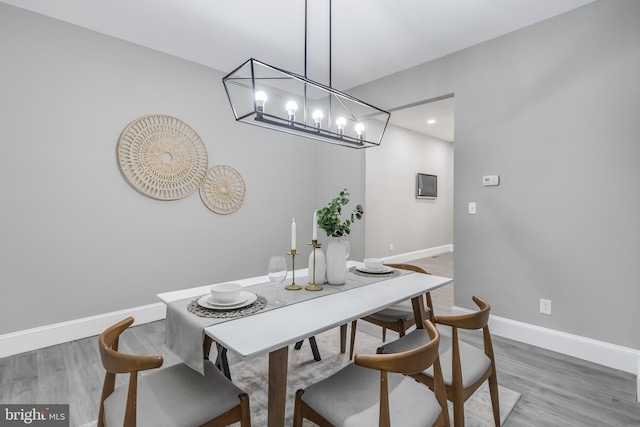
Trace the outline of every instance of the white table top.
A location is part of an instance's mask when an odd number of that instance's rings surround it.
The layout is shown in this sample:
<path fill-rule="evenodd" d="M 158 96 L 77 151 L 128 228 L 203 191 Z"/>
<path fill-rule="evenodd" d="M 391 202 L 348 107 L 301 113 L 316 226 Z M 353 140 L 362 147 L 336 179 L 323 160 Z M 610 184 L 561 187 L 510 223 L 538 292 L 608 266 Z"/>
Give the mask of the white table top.
<path fill-rule="evenodd" d="M 453 279 L 437 276 L 414 273 L 391 278 L 372 284 L 316 298 L 262 313 L 226 321 L 205 328 L 205 333 L 231 351 L 243 357 L 248 358 L 276 350 L 308 337 L 349 322 L 450 283 Z M 159 294 L 159 298 L 166 303 L 207 293 L 211 284 L 199 287 Z M 267 275 L 258 277 L 233 281 L 244 286 L 267 282 Z M 296 277 L 304 277 L 308 274 L 305 270 L 296 270 Z M 349 266 L 362 265 L 351 260 Z M 296 292 L 309 292 L 304 289 Z"/>

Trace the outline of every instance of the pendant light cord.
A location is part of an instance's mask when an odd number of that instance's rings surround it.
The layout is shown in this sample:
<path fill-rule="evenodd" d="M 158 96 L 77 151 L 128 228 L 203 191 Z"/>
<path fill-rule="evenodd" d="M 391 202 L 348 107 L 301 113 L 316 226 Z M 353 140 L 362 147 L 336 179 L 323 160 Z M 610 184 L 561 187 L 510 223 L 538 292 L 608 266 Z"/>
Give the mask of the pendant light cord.
<path fill-rule="evenodd" d="M 329 87 L 333 87 L 332 84 L 332 0 L 329 0 Z M 332 98 L 330 95 L 329 100 L 329 113 L 328 118 L 329 126 L 332 126 L 331 120 L 332 116 L 331 115 Z"/>
<path fill-rule="evenodd" d="M 304 76 L 307 80 L 307 49 L 308 27 L 308 0 L 305 0 L 305 11 L 304 32 L 305 36 L 304 37 Z M 307 85 L 305 82 L 304 87 L 303 112 L 303 120 L 305 124 L 307 121 Z"/>
<path fill-rule="evenodd" d="M 329 87 L 332 87 L 332 0 L 329 0 Z"/>
<path fill-rule="evenodd" d="M 308 0 L 305 0 L 305 9 L 304 32 L 304 75 L 305 79 L 308 78 L 307 71 L 308 34 Z M 332 0 L 329 0 L 329 83 L 329 87 L 332 87 Z M 306 83 L 304 89 L 304 111 L 305 123 L 306 121 L 306 112 L 307 90 Z M 329 97 L 329 116 L 328 120 L 331 121 L 331 97 Z"/>
<path fill-rule="evenodd" d="M 308 28 L 308 0 L 305 0 L 305 11 L 304 32 L 305 36 L 304 39 L 304 77 L 307 78 L 307 50 Z"/>

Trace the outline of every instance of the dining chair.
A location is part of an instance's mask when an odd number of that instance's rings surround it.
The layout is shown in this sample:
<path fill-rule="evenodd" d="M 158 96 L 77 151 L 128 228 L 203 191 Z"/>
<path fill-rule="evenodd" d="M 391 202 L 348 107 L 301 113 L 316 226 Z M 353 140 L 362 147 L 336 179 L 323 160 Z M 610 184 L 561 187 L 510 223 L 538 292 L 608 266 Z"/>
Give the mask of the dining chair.
<path fill-rule="evenodd" d="M 478 297 L 473 295 L 473 300 L 480 309 L 470 314 L 451 316 L 436 316 L 435 320 L 441 333 L 439 352 L 447 398 L 453 403 L 454 427 L 464 426 L 464 404 L 484 382 L 488 381 L 495 426 L 500 426 L 500 418 L 497 376 L 494 354 L 488 323 L 490 312 L 490 305 Z M 379 351 L 385 354 L 391 354 L 420 346 L 428 338 L 418 329 L 393 342 L 382 346 Z M 483 350 L 471 345 L 459 339 L 458 329 L 471 330 L 482 330 L 483 338 Z M 429 369 L 410 376 L 431 388 L 438 386 L 433 371 Z M 450 327 L 450 335 L 444 332 L 444 326 Z"/>
<path fill-rule="evenodd" d="M 404 427 L 431 426 L 449 426 L 449 418 L 446 397 L 438 355 L 439 333 L 431 321 L 425 320 L 424 325 L 430 338 L 419 347 L 395 354 L 356 354 L 355 360 L 334 374 L 304 389 L 297 390 L 294 404 L 293 427 L 301 427 L 305 418 L 322 427 L 339 426 L 400 426 Z M 435 392 L 405 375 L 423 371 L 431 366 L 435 369 Z"/>
<path fill-rule="evenodd" d="M 386 342 L 386 330 L 389 329 L 399 333 L 400 337 L 405 336 L 406 330 L 415 325 L 415 320 L 413 308 L 411 300 L 409 300 L 361 318 L 363 320 L 377 325 L 382 327 L 382 341 Z M 422 268 L 411 264 L 385 264 L 386 266 L 394 268 L 408 270 L 424 274 L 431 274 Z M 357 329 L 357 319 L 352 321 L 351 325 L 350 348 L 350 361 L 354 353 L 354 348 Z M 426 300 L 425 313 L 432 322 L 434 321 L 433 306 L 431 296 L 429 292 L 425 294 Z"/>
<path fill-rule="evenodd" d="M 169 427 L 182 426 L 225 426 L 240 422 L 241 427 L 251 427 L 249 396 L 230 381 L 209 361 L 205 361 L 205 375 L 200 374 L 182 363 L 138 376 L 138 372 L 159 368 L 163 363 L 162 356 L 148 356 L 127 354 L 117 350 L 121 334 L 135 321 L 131 316 L 106 329 L 98 338 L 99 352 L 106 372 L 99 409 L 98 427 L 131 426 Z M 128 383 L 115 388 L 116 374 L 130 374 Z"/>

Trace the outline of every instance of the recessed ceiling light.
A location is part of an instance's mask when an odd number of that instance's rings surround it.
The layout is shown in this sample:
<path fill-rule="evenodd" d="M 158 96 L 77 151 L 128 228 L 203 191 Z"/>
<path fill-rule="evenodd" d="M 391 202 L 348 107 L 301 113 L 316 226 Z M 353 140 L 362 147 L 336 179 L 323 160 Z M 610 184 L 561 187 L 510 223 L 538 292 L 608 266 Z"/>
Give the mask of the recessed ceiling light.
<path fill-rule="evenodd" d="M 427 124 L 435 124 L 436 122 L 436 120 L 434 119 L 429 119 L 428 121 L 427 119 Z"/>

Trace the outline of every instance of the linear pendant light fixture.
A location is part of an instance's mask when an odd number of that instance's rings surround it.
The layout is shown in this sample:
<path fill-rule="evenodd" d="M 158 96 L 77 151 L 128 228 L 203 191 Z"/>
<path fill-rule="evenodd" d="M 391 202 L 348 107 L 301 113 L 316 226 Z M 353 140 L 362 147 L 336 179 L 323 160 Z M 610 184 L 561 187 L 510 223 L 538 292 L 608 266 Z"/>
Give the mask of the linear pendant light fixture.
<path fill-rule="evenodd" d="M 339 145 L 354 148 L 363 148 L 380 145 L 391 114 L 331 87 L 331 0 L 329 0 L 329 86 L 307 79 L 307 19 L 308 15 L 307 0 L 305 1 L 304 75 L 299 75 L 251 58 L 223 78 L 223 83 L 236 120 L 242 122 Z"/>

